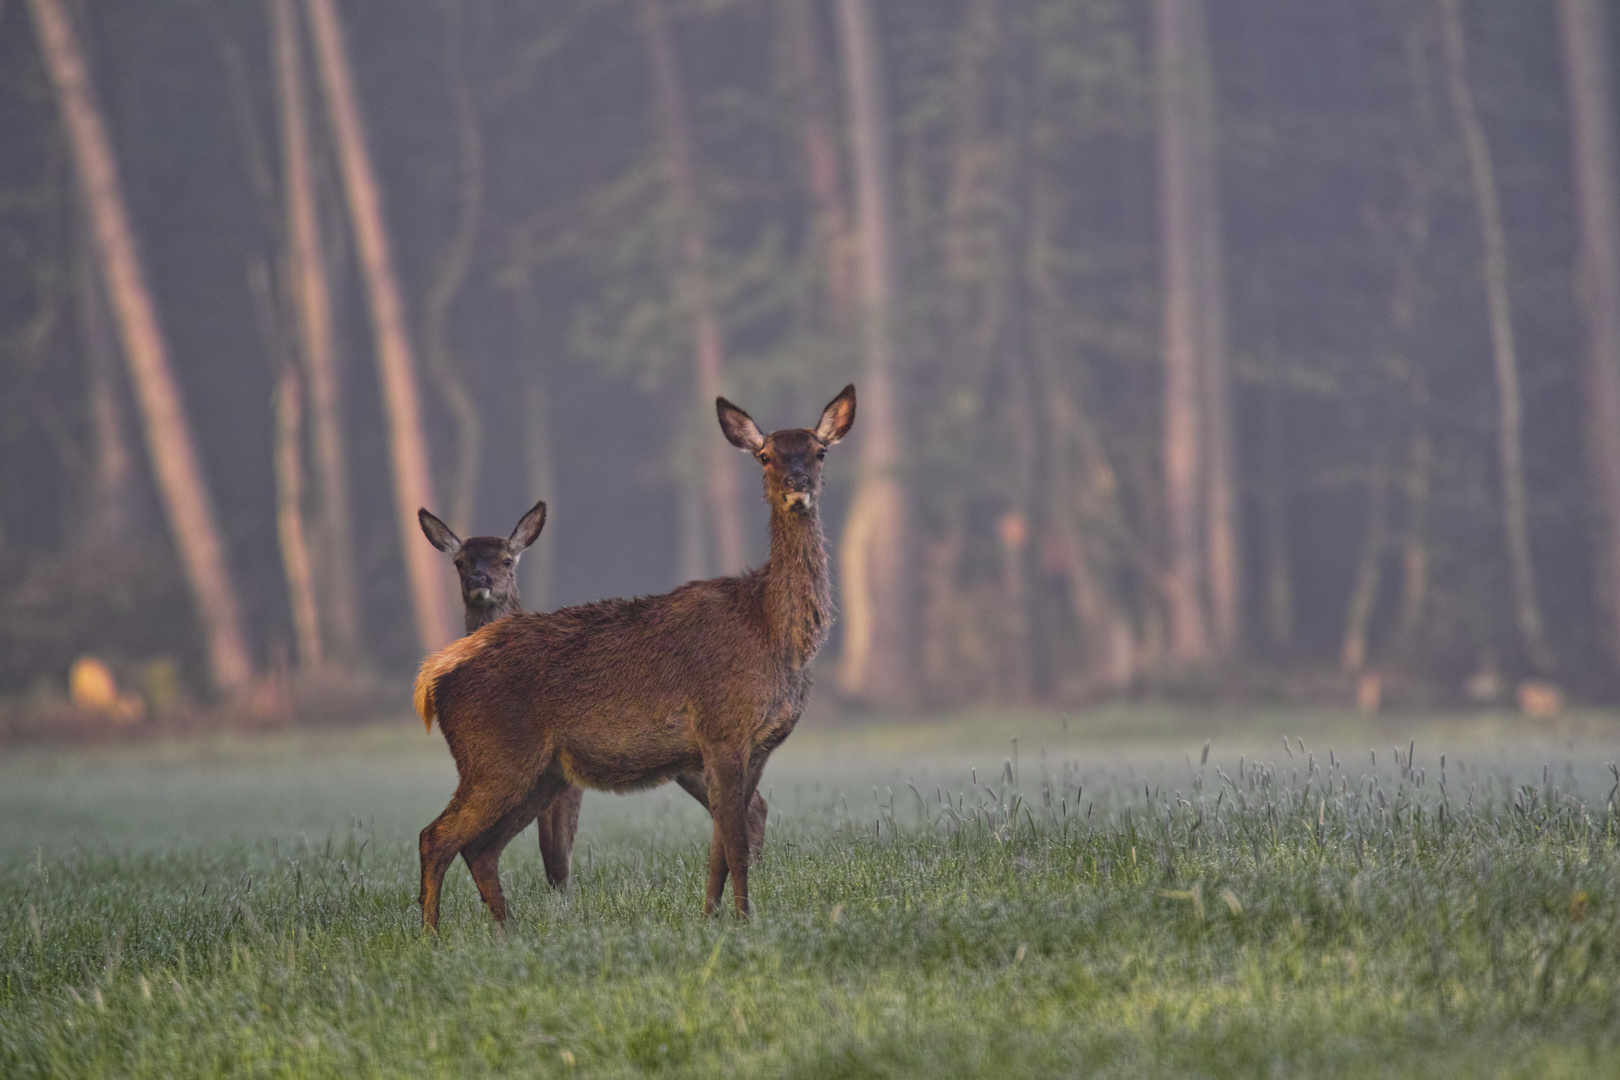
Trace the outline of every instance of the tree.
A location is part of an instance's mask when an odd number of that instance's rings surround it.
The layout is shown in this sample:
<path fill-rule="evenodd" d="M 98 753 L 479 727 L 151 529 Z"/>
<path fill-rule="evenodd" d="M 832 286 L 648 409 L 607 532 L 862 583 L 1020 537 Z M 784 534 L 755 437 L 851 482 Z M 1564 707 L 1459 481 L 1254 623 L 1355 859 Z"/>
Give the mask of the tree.
<path fill-rule="evenodd" d="M 1576 274 L 1576 297 L 1584 335 L 1582 396 L 1587 483 L 1594 506 L 1594 562 L 1599 608 L 1606 622 L 1606 650 L 1610 667 L 1620 671 L 1620 181 L 1616 174 L 1612 81 L 1608 63 L 1609 31 L 1603 5 L 1596 0 L 1560 0 L 1558 9 L 1570 125 L 1578 243 Z"/>
<path fill-rule="evenodd" d="M 141 414 L 145 438 L 167 520 L 205 638 L 211 678 L 216 689 L 230 694 L 245 689 L 254 673 L 243 632 L 238 598 L 192 439 L 190 425 L 140 261 L 107 132 L 93 96 L 86 60 L 62 0 L 29 0 L 42 52 L 66 130 L 82 198 L 90 221 L 102 273 Z"/>
<path fill-rule="evenodd" d="M 1441 31 L 1447 85 L 1465 149 L 1483 249 L 1482 270 L 1498 401 L 1497 433 L 1503 524 L 1511 573 L 1514 610 L 1519 632 L 1534 668 L 1550 672 L 1555 662 L 1546 642 L 1528 533 L 1528 517 L 1523 460 L 1522 407 L 1509 289 L 1506 238 L 1487 137 L 1476 110 L 1467 75 L 1467 58 L 1460 0 L 1437 0 L 1441 16 Z"/>
<path fill-rule="evenodd" d="M 710 253 L 689 111 L 663 0 L 641 0 L 642 26 L 653 74 L 654 102 L 658 119 L 666 181 L 676 223 L 678 262 L 675 290 L 689 320 L 692 333 L 697 414 L 708 427 L 715 400 L 722 391 L 726 364 L 724 339 L 709 269 Z M 725 574 L 743 570 L 746 558 L 739 508 L 737 454 L 722 443 L 707 436 L 704 440 L 702 499 L 712 531 L 712 555 L 704 564 Z M 687 572 L 697 571 L 696 552 L 703 550 L 691 537 L 685 543 Z M 687 497 L 682 512 L 694 511 L 700 500 Z"/>
<path fill-rule="evenodd" d="M 899 292 L 893 247 L 895 232 L 891 207 L 888 119 L 879 46 L 870 0 L 838 0 L 837 12 L 846 81 L 858 227 L 857 278 L 860 301 L 859 326 L 865 368 L 860 386 L 861 454 L 856 492 L 839 546 L 845 634 L 837 681 L 847 695 L 895 707 L 910 702 L 914 693 L 909 628 L 911 592 L 906 494 L 898 476 L 906 431 L 895 396 L 897 296 Z"/>
<path fill-rule="evenodd" d="M 312 164 L 312 152 L 305 95 L 305 76 L 295 0 L 269 0 L 282 150 L 282 176 L 286 247 L 283 288 L 294 314 L 296 353 L 307 376 L 304 381 L 292 376 L 292 387 L 307 381 L 314 471 L 317 480 L 320 523 L 319 596 L 324 603 L 327 635 L 339 656 L 353 660 L 360 652 L 357 576 L 354 563 L 353 532 L 330 288 L 322 249 Z"/>
<path fill-rule="evenodd" d="M 406 327 L 403 301 L 396 277 L 378 189 L 333 0 L 305 0 L 324 94 L 371 312 L 379 372 L 388 423 L 398 532 L 419 642 L 425 653 L 434 651 L 455 637 L 442 565 L 431 547 L 420 542 L 417 509 L 436 504 L 433 494 L 414 357 Z"/>
<path fill-rule="evenodd" d="M 1202 0 L 1155 0 L 1153 11 L 1157 102 L 1163 295 L 1164 402 L 1163 461 L 1169 552 L 1166 597 L 1170 619 L 1170 651 L 1176 662 L 1193 663 L 1229 655 L 1239 642 L 1238 518 L 1231 430 L 1231 394 L 1225 356 L 1224 307 L 1214 149 L 1214 94 Z"/>

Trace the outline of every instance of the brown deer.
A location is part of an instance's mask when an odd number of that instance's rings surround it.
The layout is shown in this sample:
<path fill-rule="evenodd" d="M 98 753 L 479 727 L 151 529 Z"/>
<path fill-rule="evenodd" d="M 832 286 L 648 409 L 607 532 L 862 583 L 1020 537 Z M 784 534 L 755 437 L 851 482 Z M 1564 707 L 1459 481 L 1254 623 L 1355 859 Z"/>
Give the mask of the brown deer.
<path fill-rule="evenodd" d="M 487 536 L 459 538 L 451 528 L 425 508 L 419 508 L 418 519 L 425 536 L 434 547 L 450 556 L 459 580 L 464 607 L 464 623 L 467 634 L 508 615 L 523 613 L 516 568 L 521 555 L 536 541 L 546 522 L 547 506 L 540 500 L 518 522 L 509 537 Z M 537 819 L 540 851 L 548 883 L 555 888 L 566 887 L 583 793 L 582 788 L 570 786 Z M 750 858 L 757 858 L 763 846 L 763 831 L 769 807 L 756 792 L 748 807 Z M 707 788 L 701 771 L 679 775 L 676 781 L 707 809 Z"/>
<path fill-rule="evenodd" d="M 516 615 L 486 626 L 424 661 L 415 684 L 415 707 L 427 726 L 437 719 L 459 769 L 459 785 L 446 810 L 420 834 L 421 892 L 424 928 L 437 927 L 443 876 L 458 852 L 466 860 L 483 899 L 498 922 L 506 917 L 497 864 L 505 844 L 571 785 L 623 792 L 650 787 L 701 769 L 714 825 L 704 913 L 716 913 L 729 875 L 737 914 L 747 916 L 749 848 L 747 809 L 765 762 L 796 725 L 810 694 L 809 664 L 827 638 L 833 617 L 827 553 L 818 515 L 823 458 L 854 424 L 855 387 L 849 386 L 826 407 L 815 429 L 785 429 L 765 435 L 747 414 L 722 398 L 717 400 L 718 419 L 728 441 L 759 459 L 770 516 L 770 556 L 764 565 L 744 575 L 691 582 L 660 596 L 600 601 L 547 614 Z"/>

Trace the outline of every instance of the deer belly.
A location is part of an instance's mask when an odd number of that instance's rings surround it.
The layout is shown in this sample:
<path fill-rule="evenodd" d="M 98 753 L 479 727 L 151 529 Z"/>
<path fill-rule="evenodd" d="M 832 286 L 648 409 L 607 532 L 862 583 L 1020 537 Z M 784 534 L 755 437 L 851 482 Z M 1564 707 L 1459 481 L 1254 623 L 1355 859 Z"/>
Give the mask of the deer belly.
<path fill-rule="evenodd" d="M 663 723 L 626 724 L 623 729 L 588 739 L 579 738 L 567 739 L 557 750 L 556 761 L 564 775 L 576 786 L 620 792 L 639 790 L 662 784 L 680 773 L 701 765 L 701 757 L 691 736 L 691 725 L 685 716 L 676 716 Z"/>

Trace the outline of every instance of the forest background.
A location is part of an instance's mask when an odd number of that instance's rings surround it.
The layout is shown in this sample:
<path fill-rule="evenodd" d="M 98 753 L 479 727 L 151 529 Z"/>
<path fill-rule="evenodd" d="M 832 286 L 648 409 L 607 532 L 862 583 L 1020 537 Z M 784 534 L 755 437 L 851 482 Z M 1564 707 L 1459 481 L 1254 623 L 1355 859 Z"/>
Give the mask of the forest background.
<path fill-rule="evenodd" d="M 538 497 L 552 512 L 521 573 L 530 609 L 654 591 L 763 560 L 766 537 L 752 467 L 713 430 L 712 398 L 724 392 L 770 428 L 807 424 L 846 381 L 861 393 L 856 431 L 830 462 L 826 510 L 843 613 L 820 683 L 839 702 L 884 710 L 980 703 L 1068 705 L 1130 693 L 1426 706 L 1506 697 L 1522 679 L 1590 702 L 1620 700 L 1620 199 L 1613 151 L 1615 14 L 1597 0 L 1499 4 L 1471 0 L 579 0 L 8 2 L 0 3 L 0 695 L 10 720 L 59 708 L 74 659 L 93 653 L 122 685 L 100 707 L 127 720 L 231 701 L 277 717 L 403 683 L 418 657 L 458 632 L 452 572 L 415 528 L 423 504 L 464 534 L 504 533 Z"/>

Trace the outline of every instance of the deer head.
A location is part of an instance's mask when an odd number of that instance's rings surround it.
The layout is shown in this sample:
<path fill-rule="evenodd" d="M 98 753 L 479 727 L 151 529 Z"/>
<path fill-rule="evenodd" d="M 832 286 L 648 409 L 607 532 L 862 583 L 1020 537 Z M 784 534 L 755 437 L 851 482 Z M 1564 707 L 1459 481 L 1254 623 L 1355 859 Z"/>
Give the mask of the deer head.
<path fill-rule="evenodd" d="M 722 397 L 716 400 L 719 421 L 726 438 L 736 447 L 754 456 L 764 468 L 763 481 L 766 500 L 774 514 L 779 511 L 807 515 L 813 513 L 819 504 L 822 468 L 827 449 L 841 440 L 853 425 L 856 408 L 855 387 L 849 385 L 825 408 L 816 429 L 784 429 L 764 434 L 748 414 Z"/>
<path fill-rule="evenodd" d="M 461 539 L 443 522 L 424 508 L 418 515 L 423 532 L 435 548 L 451 556 L 459 578 L 469 631 L 496 617 L 521 610 L 516 572 L 519 557 L 538 537 L 546 521 L 547 505 L 541 500 L 521 518 L 509 537 L 483 536 Z"/>

